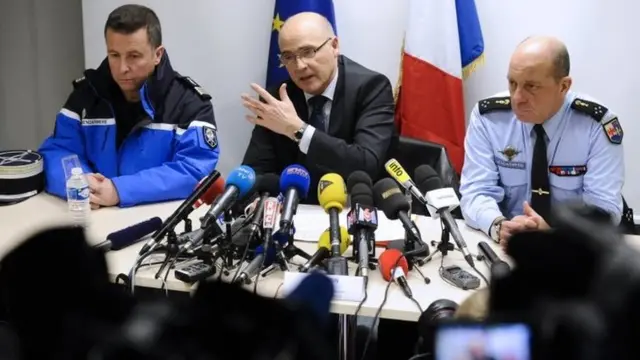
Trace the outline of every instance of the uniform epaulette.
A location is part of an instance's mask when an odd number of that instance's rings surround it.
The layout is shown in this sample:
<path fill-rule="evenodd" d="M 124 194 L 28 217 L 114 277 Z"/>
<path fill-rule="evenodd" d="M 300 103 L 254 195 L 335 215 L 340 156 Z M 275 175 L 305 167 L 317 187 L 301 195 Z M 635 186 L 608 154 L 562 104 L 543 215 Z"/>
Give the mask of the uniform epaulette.
<path fill-rule="evenodd" d="M 73 88 L 77 87 L 83 83 L 86 79 L 86 77 L 84 76 L 81 77 L 76 79 L 72 82 L 72 85 L 75 87 Z"/>
<path fill-rule="evenodd" d="M 194 90 L 202 100 L 207 101 L 211 100 L 212 98 L 210 94 L 201 86 L 191 78 L 187 76 L 179 76 L 178 78 L 189 88 Z"/>
<path fill-rule="evenodd" d="M 511 110 L 511 101 L 509 96 L 505 96 L 503 97 L 497 97 L 487 98 L 479 101 L 478 105 L 479 109 L 479 113 L 482 115 L 495 111 L 502 110 Z"/>
<path fill-rule="evenodd" d="M 576 98 L 571 104 L 571 108 L 579 112 L 583 113 L 592 117 L 595 121 L 600 122 L 609 109 L 597 103 L 590 101 L 578 98 Z"/>
<path fill-rule="evenodd" d="M 604 118 L 608 111 L 606 107 L 597 103 L 583 99 L 577 98 L 571 103 L 571 108 L 577 111 L 587 115 L 599 123 L 600 123 L 609 141 L 614 144 L 621 144 L 624 134 L 623 130 L 617 116 Z"/>

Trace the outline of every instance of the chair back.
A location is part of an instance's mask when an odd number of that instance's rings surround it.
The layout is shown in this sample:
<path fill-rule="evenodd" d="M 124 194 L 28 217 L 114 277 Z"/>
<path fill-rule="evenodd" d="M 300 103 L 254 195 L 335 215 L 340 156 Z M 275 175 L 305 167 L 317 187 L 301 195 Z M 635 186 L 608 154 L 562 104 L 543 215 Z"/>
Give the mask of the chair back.
<path fill-rule="evenodd" d="M 398 136 L 393 142 L 393 150 L 390 157 L 395 158 L 404 168 L 413 179 L 415 169 L 422 165 L 428 165 L 432 167 L 440 177 L 443 187 L 452 187 L 459 197 L 459 176 L 455 171 L 448 157 L 446 150 L 443 145 L 427 141 L 410 138 L 402 136 Z M 412 206 L 412 210 L 415 214 L 428 216 L 428 212 L 414 199 Z M 462 218 L 459 208 L 453 212 L 454 217 Z"/>

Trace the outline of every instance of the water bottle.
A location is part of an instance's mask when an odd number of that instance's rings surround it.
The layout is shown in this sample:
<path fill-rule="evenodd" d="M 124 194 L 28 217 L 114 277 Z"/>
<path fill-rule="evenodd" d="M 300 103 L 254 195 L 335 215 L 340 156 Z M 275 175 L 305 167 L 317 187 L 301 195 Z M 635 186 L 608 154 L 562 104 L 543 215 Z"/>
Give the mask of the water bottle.
<path fill-rule="evenodd" d="M 66 188 L 68 207 L 73 223 L 77 226 L 85 226 L 91 209 L 89 194 L 90 192 L 88 183 L 83 173 L 82 169 L 78 167 L 74 167 L 71 172 L 71 175 L 66 183 Z"/>

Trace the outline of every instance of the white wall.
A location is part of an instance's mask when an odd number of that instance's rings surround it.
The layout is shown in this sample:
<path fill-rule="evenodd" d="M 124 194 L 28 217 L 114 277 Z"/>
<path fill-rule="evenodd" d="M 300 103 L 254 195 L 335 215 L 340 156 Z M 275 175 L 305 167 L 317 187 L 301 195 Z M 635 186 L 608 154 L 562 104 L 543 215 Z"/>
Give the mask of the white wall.
<path fill-rule="evenodd" d="M 81 75 L 84 65 L 81 0 L 61 0 L 51 1 L 29 0 L 0 1 L 0 149 L 36 149 L 42 141 L 53 129 L 56 115 L 71 89 L 71 81 Z"/>
<path fill-rule="evenodd" d="M 640 178 L 640 162 L 633 161 L 634 149 L 640 149 L 640 124 L 633 120 L 639 109 L 636 99 L 640 77 L 636 70 L 640 46 L 634 35 L 640 33 L 640 26 L 636 18 L 640 10 L 640 3 L 623 0 L 562 0 L 476 0 L 485 36 L 486 64 L 467 81 L 465 95 L 468 110 L 480 99 L 506 88 L 506 73 L 509 57 L 516 44 L 528 35 L 539 33 L 556 35 L 565 41 L 572 57 L 572 72 L 575 90 L 588 93 L 619 114 L 625 133 L 627 179 Z M 212 93 L 220 134 L 222 154 L 220 169 L 225 173 L 240 163 L 252 128 L 244 120 L 244 111 L 239 100 L 240 93 L 248 91 L 250 82 L 264 83 L 274 0 L 181 0 L 149 0 L 137 2 L 154 7 L 161 19 L 166 46 L 177 70 L 194 78 Z M 408 0 L 335 0 L 337 26 L 343 53 L 364 64 L 387 75 L 394 85 L 397 80 L 401 45 L 407 11 Z M 107 14 L 114 8 L 130 1 L 116 0 L 83 0 L 86 66 L 97 66 L 105 55 L 102 31 Z M 640 182 L 627 181 L 624 191 L 627 200 L 640 211 Z"/>

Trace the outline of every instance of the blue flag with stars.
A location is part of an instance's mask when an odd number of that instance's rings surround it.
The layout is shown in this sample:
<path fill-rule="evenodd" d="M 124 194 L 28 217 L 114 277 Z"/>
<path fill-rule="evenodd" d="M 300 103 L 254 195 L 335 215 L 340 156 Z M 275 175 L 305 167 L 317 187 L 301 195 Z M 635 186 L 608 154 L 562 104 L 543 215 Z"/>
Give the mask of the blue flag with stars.
<path fill-rule="evenodd" d="M 269 53 L 266 84 L 267 88 L 281 83 L 289 78 L 287 71 L 281 64 L 278 56 L 280 52 L 278 41 L 279 32 L 284 22 L 288 18 L 300 12 L 315 12 L 325 17 L 332 25 L 335 33 L 337 34 L 335 20 L 333 0 L 276 0 L 275 4 L 271 35 L 270 49 Z"/>

